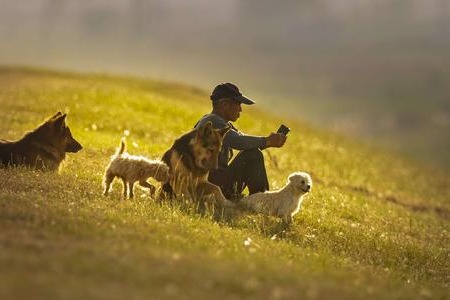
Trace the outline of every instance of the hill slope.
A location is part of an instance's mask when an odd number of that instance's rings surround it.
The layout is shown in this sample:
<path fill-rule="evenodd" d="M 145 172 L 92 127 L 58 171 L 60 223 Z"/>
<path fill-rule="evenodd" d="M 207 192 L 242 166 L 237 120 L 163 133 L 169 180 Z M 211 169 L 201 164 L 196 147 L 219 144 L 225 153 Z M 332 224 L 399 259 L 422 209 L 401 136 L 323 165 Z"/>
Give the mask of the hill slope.
<path fill-rule="evenodd" d="M 210 110 L 207 93 L 191 87 L 154 81 L 93 75 L 83 75 L 9 68 L 0 71 L 0 129 L 2 139 L 16 139 L 58 110 L 69 112 L 68 121 L 74 135 L 85 147 L 79 154 L 69 156 L 60 174 L 46 174 L 20 169 L 0 171 L 0 299 L 45 299 L 56 298 L 79 299 L 197 299 L 224 298 L 313 299 L 384 298 L 394 299 L 447 298 L 450 291 L 450 178 L 448 174 L 415 165 L 398 157 L 377 151 L 341 137 L 316 130 L 293 120 L 283 120 L 248 107 L 237 124 L 243 131 L 264 135 L 276 129 L 281 122 L 289 124 L 292 130 L 285 148 L 264 150 L 272 189 L 282 186 L 290 172 L 299 170 L 311 172 L 315 184 L 292 228 L 281 235 L 277 219 L 255 215 L 243 215 L 219 222 L 207 216 L 200 216 L 179 205 L 157 204 L 142 190 L 134 201 L 122 201 L 119 182 L 109 198 L 101 197 L 101 182 L 104 168 L 126 129 L 129 133 L 130 152 L 158 159 L 179 135 L 191 129 L 197 119 Z"/>

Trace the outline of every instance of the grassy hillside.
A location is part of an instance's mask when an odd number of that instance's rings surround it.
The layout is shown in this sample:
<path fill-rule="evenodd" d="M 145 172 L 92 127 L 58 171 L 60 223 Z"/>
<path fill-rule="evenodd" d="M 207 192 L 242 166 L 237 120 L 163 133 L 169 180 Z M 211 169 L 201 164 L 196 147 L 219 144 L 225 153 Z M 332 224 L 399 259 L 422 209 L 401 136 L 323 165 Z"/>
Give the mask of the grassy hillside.
<path fill-rule="evenodd" d="M 283 185 L 289 173 L 295 171 L 311 172 L 315 184 L 293 226 L 286 232 L 280 233 L 278 220 L 258 215 L 240 215 L 228 220 L 216 220 L 209 216 L 200 216 L 178 205 L 158 204 L 140 189 L 133 201 L 121 201 L 121 184 L 115 181 L 113 193 L 106 198 L 101 195 L 101 182 L 104 169 L 125 131 L 129 131 L 129 152 L 159 158 L 177 137 L 192 128 L 198 118 L 210 110 L 207 92 L 186 86 L 137 79 L 0 68 L 0 139 L 16 139 L 58 110 L 69 112 L 68 121 L 74 135 L 85 147 L 79 154 L 69 155 L 59 175 L 19 169 L 0 170 L 0 299 L 268 299 L 449 299 L 450 290 L 450 176 L 446 173 L 413 164 L 399 157 L 380 152 L 339 136 L 320 131 L 293 120 L 287 120 L 258 111 L 256 107 L 245 107 L 237 126 L 247 132 L 263 135 L 275 130 L 281 122 L 289 124 L 292 130 L 285 148 L 264 150 L 272 189 Z"/>

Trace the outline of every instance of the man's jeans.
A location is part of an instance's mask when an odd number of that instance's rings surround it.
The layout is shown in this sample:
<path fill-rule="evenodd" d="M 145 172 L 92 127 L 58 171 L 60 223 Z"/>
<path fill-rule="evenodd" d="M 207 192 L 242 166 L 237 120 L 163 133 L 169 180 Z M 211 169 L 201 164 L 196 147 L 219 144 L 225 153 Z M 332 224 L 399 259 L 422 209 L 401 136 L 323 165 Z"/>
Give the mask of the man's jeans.
<path fill-rule="evenodd" d="M 215 170 L 210 171 L 208 179 L 211 183 L 219 186 L 227 199 L 234 200 L 238 200 L 243 190 L 247 187 L 250 194 L 269 190 L 269 186 L 262 152 L 258 149 L 253 149 L 251 150 L 244 150 L 239 153 L 225 169 Z"/>

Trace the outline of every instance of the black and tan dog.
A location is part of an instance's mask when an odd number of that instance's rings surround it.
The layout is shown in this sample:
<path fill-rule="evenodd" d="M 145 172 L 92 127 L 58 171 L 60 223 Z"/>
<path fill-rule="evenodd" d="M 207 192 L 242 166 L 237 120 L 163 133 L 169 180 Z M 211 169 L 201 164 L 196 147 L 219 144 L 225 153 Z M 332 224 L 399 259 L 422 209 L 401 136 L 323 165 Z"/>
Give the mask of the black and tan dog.
<path fill-rule="evenodd" d="M 22 139 L 15 141 L 0 140 L 0 167 L 11 166 L 17 166 L 21 165 L 32 168 L 48 171 L 54 171 L 58 170 L 61 163 L 65 158 L 67 152 L 76 153 L 82 149 L 81 144 L 74 139 L 69 128 L 66 124 L 65 120 L 67 115 L 58 112 L 34 130 L 28 133 Z"/>
<path fill-rule="evenodd" d="M 233 203 L 226 199 L 218 186 L 208 182 L 208 175 L 210 170 L 218 168 L 218 156 L 222 146 L 223 138 L 230 128 L 214 129 L 211 122 L 207 122 L 202 126 L 190 132 L 183 135 L 175 141 L 173 145 L 163 156 L 162 160 L 169 166 L 170 172 L 170 181 L 163 186 L 163 191 L 169 194 L 170 197 L 175 196 L 184 196 L 194 200 L 205 200 L 205 197 L 214 201 L 215 206 L 222 207 L 233 206 Z"/>

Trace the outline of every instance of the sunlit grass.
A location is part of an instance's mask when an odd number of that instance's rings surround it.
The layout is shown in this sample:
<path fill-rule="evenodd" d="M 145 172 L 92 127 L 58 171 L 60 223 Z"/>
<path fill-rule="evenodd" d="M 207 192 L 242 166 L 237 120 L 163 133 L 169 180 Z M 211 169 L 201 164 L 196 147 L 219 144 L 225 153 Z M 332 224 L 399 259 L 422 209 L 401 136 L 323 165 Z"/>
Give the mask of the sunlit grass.
<path fill-rule="evenodd" d="M 450 179 L 449 175 L 367 147 L 341 137 L 317 130 L 295 120 L 287 120 L 247 107 L 237 125 L 244 131 L 260 135 L 276 130 L 281 122 L 288 124 L 292 130 L 285 148 L 265 150 L 271 187 L 281 187 L 291 171 L 306 171 L 313 175 L 314 187 L 290 229 L 283 232 L 277 219 L 262 216 L 239 214 L 230 219 L 218 220 L 209 215 L 200 215 L 179 204 L 157 203 L 141 190 L 134 201 L 121 201 L 121 185 L 117 181 L 109 198 L 101 197 L 101 182 L 104 168 L 127 130 L 130 153 L 160 158 L 178 136 L 191 129 L 199 118 L 210 110 L 207 93 L 186 86 L 124 78 L 10 70 L 0 71 L 0 120 L 1 138 L 16 139 L 58 110 L 70 113 L 67 120 L 75 137 L 85 146 L 76 156 L 70 153 L 60 174 L 45 174 L 22 169 L 0 171 L 0 298 L 72 298 L 178 298 L 209 299 L 213 297 L 298 299 L 299 295 L 308 299 L 389 298 L 444 298 L 449 294 L 450 246 Z"/>

